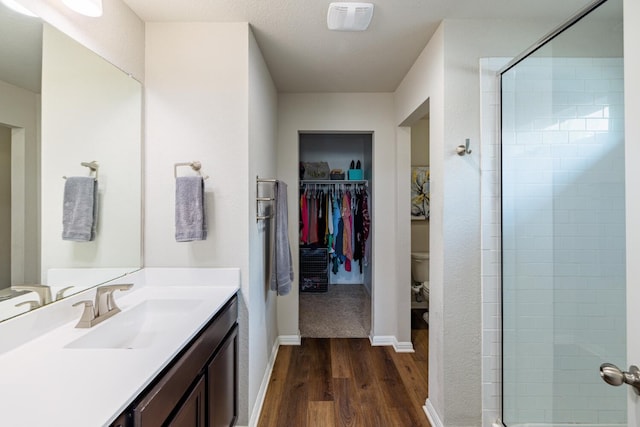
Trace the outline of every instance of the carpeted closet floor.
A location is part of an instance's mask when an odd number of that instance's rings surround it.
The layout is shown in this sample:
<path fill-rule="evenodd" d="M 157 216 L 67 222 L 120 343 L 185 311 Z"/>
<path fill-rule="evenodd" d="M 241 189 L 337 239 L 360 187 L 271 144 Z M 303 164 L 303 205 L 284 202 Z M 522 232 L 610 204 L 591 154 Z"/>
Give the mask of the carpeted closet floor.
<path fill-rule="evenodd" d="M 371 329 L 371 300 L 369 294 L 363 285 L 330 285 L 327 292 L 322 293 L 300 292 L 299 303 L 299 326 L 302 337 L 317 338 L 359 338 L 368 337 Z"/>

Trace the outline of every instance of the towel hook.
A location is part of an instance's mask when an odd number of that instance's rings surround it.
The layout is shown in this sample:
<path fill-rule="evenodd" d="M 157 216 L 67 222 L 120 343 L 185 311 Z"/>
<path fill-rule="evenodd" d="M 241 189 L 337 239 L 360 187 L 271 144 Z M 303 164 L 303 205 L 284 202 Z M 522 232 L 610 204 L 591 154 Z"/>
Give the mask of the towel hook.
<path fill-rule="evenodd" d="M 472 150 L 469 149 L 470 143 L 470 139 L 466 137 L 465 141 L 465 145 L 460 145 L 456 148 L 456 152 L 459 156 L 463 156 L 466 154 L 471 154 Z"/>

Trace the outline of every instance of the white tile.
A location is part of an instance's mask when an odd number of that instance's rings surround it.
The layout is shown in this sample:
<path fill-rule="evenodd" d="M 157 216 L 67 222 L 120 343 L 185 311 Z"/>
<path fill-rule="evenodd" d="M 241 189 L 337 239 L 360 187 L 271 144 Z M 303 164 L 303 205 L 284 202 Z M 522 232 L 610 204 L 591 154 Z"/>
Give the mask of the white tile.
<path fill-rule="evenodd" d="M 610 127 L 610 120 L 605 118 L 601 119 L 586 119 L 586 130 L 589 131 L 608 131 Z"/>

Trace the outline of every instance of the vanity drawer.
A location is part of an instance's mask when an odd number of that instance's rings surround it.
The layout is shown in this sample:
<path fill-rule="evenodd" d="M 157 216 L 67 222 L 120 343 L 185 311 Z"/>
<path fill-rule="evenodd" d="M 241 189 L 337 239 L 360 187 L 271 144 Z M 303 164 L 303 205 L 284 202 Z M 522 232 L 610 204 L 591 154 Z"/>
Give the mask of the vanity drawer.
<path fill-rule="evenodd" d="M 156 427 L 164 424 L 181 402 L 199 375 L 205 371 L 208 362 L 216 352 L 226 336 L 236 323 L 237 317 L 237 297 L 235 297 L 220 311 L 212 321 L 191 344 L 187 346 L 186 350 L 142 397 L 132 409 L 134 427 Z"/>

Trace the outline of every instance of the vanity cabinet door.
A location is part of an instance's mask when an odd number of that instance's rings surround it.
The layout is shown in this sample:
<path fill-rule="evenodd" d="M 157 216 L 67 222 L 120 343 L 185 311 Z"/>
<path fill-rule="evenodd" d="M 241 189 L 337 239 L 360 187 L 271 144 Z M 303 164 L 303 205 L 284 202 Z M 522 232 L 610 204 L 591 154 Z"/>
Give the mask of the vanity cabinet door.
<path fill-rule="evenodd" d="M 208 387 L 209 420 L 208 427 L 229 427 L 235 424 L 237 417 L 237 398 L 238 394 L 237 385 L 237 358 L 238 344 L 237 325 L 233 330 L 209 364 L 207 369 Z"/>
<path fill-rule="evenodd" d="M 178 409 L 178 411 L 172 421 L 170 421 L 167 427 L 205 427 L 205 408 L 206 404 L 205 393 L 206 389 L 204 376 L 202 376 L 194 388 L 186 399 Z"/>
<path fill-rule="evenodd" d="M 128 425 L 127 423 L 128 415 L 127 413 L 123 413 L 122 415 L 118 417 L 115 421 L 112 422 L 109 427 L 127 427 Z"/>

